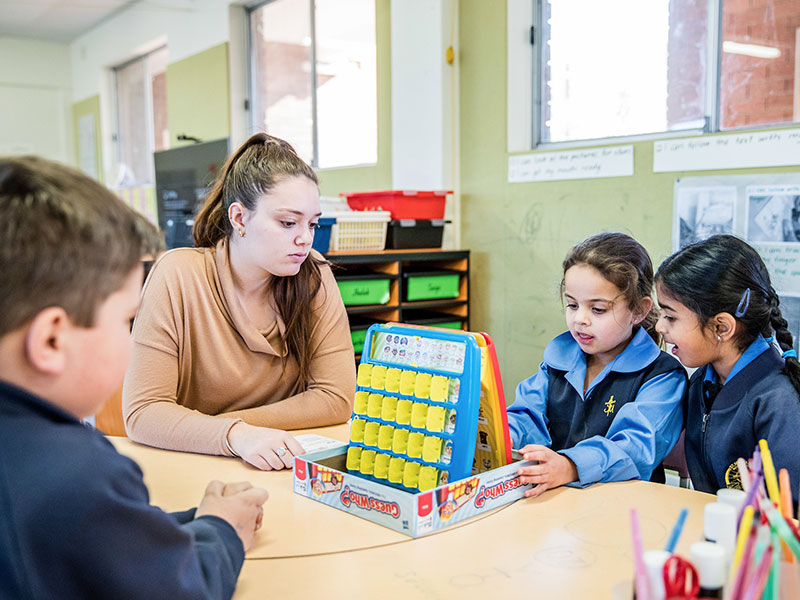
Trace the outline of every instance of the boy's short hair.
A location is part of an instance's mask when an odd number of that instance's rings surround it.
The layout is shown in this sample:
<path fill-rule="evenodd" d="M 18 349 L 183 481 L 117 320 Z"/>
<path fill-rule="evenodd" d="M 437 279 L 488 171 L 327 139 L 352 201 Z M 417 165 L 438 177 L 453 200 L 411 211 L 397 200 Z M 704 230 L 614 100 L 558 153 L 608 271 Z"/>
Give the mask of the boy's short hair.
<path fill-rule="evenodd" d="M 102 185 L 74 169 L 41 157 L 0 157 L 0 337 L 27 323 L 43 309 L 53 306 L 62 307 L 77 326 L 92 327 L 96 309 L 109 296 L 122 287 L 124 281 L 144 255 L 157 253 L 164 248 L 163 236 L 159 231 Z"/>

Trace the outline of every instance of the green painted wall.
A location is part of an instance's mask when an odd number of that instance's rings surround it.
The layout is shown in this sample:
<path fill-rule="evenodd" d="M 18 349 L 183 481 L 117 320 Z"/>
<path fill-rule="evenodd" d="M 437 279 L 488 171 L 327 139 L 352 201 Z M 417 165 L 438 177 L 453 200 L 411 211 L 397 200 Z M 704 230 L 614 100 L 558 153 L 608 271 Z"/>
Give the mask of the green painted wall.
<path fill-rule="evenodd" d="M 652 173 L 653 141 L 634 143 L 634 177 L 518 184 L 507 183 L 506 115 L 507 111 L 506 21 L 505 3 L 476 0 L 460 0 L 459 24 L 460 52 L 460 109 L 462 220 L 462 247 L 472 250 L 471 275 L 471 329 L 486 331 L 495 339 L 508 401 L 512 401 L 517 383 L 537 370 L 545 345 L 565 327 L 558 290 L 561 278 L 560 264 L 569 247 L 586 236 L 605 230 L 624 231 L 634 236 L 650 251 L 655 267 L 670 253 L 674 180 L 679 177 L 726 174 L 792 172 L 798 168 L 781 168 L 671 173 Z"/>
<path fill-rule="evenodd" d="M 73 104 L 72 108 L 73 118 L 73 135 L 75 142 L 75 157 L 76 165 L 79 165 L 80 159 L 79 136 L 80 138 L 79 119 L 85 115 L 90 114 L 94 116 L 95 134 L 96 171 L 98 175 L 98 179 L 102 184 L 104 181 L 104 175 L 102 163 L 102 142 L 101 129 L 100 106 L 100 96 L 96 95 Z"/>
<path fill-rule="evenodd" d="M 191 143 L 177 140 L 177 135 L 182 134 L 196 137 L 204 141 L 208 141 L 230 136 L 230 118 L 228 44 L 227 42 L 166 66 L 167 116 L 170 135 L 170 147 L 174 148 Z"/>
<path fill-rule="evenodd" d="M 321 193 L 327 196 L 336 196 L 341 192 L 349 192 L 391 189 L 392 183 L 391 132 L 391 45 L 390 0 L 376 0 L 375 5 L 376 26 L 377 66 L 378 159 L 376 165 L 372 166 L 322 170 L 318 171 Z"/>

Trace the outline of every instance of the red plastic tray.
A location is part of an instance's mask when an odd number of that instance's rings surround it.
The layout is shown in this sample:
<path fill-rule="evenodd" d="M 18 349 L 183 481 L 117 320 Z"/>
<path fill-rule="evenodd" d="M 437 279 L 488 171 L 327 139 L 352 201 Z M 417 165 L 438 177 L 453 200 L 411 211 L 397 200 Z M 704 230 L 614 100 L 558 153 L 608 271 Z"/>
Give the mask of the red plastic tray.
<path fill-rule="evenodd" d="M 444 218 L 446 196 L 453 191 L 431 191 L 389 190 L 385 191 L 350 193 L 342 193 L 351 209 L 356 210 L 381 210 L 390 211 L 392 220 L 413 219 L 421 219 L 436 220 Z"/>

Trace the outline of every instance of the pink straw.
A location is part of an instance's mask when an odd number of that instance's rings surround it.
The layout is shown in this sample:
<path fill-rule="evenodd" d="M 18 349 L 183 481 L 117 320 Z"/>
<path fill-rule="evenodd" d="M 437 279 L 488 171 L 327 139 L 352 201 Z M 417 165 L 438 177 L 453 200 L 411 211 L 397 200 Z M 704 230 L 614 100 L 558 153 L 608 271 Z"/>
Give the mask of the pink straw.
<path fill-rule="evenodd" d="M 637 600 L 649 600 L 651 595 L 650 590 L 650 584 L 643 558 L 643 546 L 639 524 L 638 515 L 636 509 L 632 507 L 630 514 L 631 526 L 635 568 L 635 583 Z"/>
<path fill-rule="evenodd" d="M 743 597 L 743 600 L 755 600 L 761 598 L 769 575 L 772 564 L 773 546 L 769 544 L 763 554 L 756 570 Z"/>

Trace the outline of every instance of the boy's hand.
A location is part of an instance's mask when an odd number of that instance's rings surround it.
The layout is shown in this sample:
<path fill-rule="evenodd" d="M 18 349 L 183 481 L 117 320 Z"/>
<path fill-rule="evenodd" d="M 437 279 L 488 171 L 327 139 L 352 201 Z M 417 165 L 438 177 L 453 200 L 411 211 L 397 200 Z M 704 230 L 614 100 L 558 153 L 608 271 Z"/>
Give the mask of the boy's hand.
<path fill-rule="evenodd" d="M 229 430 L 228 439 L 231 448 L 246 462 L 262 470 L 275 470 L 292 467 L 294 456 L 306 453 L 303 448 L 291 434 L 282 430 L 254 426 L 241 422 L 235 425 Z"/>
<path fill-rule="evenodd" d="M 248 482 L 225 484 L 219 481 L 212 481 L 207 486 L 204 496 L 196 510 L 195 517 L 210 515 L 218 517 L 226 521 L 235 529 L 241 540 L 246 551 L 250 548 L 255 533 L 261 526 L 263 514 L 263 505 L 268 497 L 268 492 L 263 489 L 254 487 Z"/>
<path fill-rule="evenodd" d="M 536 460 L 540 464 L 518 468 L 521 483 L 533 483 L 538 485 L 525 492 L 525 497 L 535 497 L 546 491 L 577 480 L 578 474 L 576 466 L 569 458 L 541 445 L 529 444 L 522 448 L 520 452 L 525 460 Z"/>

